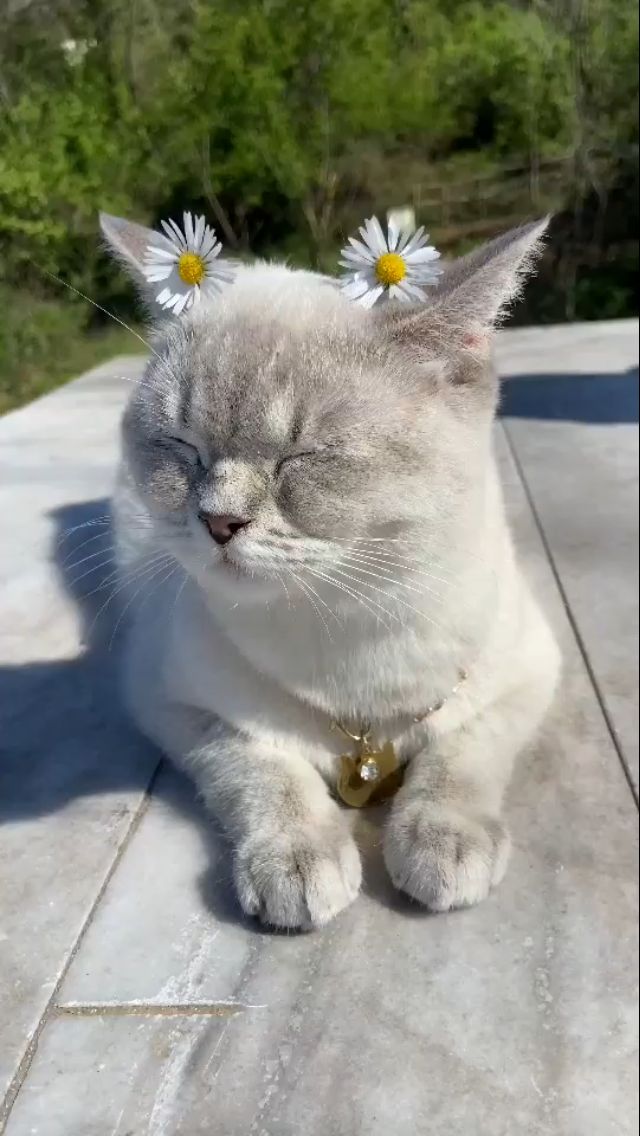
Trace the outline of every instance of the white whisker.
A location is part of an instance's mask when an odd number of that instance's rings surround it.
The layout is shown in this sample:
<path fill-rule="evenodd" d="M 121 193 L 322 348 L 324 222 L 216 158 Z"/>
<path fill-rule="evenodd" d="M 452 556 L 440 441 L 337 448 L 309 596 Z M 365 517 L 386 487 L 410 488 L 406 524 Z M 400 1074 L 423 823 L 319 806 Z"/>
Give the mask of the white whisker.
<path fill-rule="evenodd" d="M 177 608 L 178 602 L 189 579 L 189 575 L 185 568 L 183 570 L 184 574 L 184 578 L 180 586 L 177 590 L 176 594 L 172 608 L 173 612 Z"/>
<path fill-rule="evenodd" d="M 412 556 L 411 560 L 393 558 L 392 554 L 365 552 L 348 552 L 351 556 L 360 558 L 364 562 L 369 562 L 381 567 L 398 567 L 408 572 L 422 575 L 437 582 L 442 583 L 449 587 L 459 587 L 458 581 L 437 575 L 423 566 L 420 558 Z M 416 568 L 414 564 L 422 565 Z"/>
<path fill-rule="evenodd" d="M 162 364 L 168 367 L 172 378 L 176 382 L 176 376 L 168 361 L 153 347 L 151 343 L 131 327 L 123 320 L 101 305 L 80 290 L 49 271 L 37 262 L 33 261 L 34 266 L 41 272 L 66 288 L 106 315 L 112 320 L 126 330 L 145 346 L 150 353 Z M 151 381 L 147 379 L 147 385 L 153 389 L 166 393 L 173 389 L 170 379 L 164 374 Z M 120 380 L 137 385 L 140 381 L 140 377 L 132 378 L 127 376 L 119 375 Z"/>
<path fill-rule="evenodd" d="M 68 581 L 68 586 L 72 589 L 76 587 L 85 577 L 94 573 L 110 565 L 116 563 L 112 554 L 113 549 L 102 550 L 106 558 L 102 561 L 93 565 L 78 576 Z M 96 590 L 98 590 L 103 585 L 101 583 Z"/>
<path fill-rule="evenodd" d="M 79 560 L 71 564 L 67 563 L 69 558 L 62 565 L 66 570 L 68 572 L 74 571 L 83 564 L 102 556 L 105 556 L 115 551 L 117 547 L 115 544 L 111 544 L 109 547 L 100 549 L 99 551 L 88 554 Z M 89 571 L 93 571 L 92 567 Z"/>
<path fill-rule="evenodd" d="M 81 298 L 106 315 L 126 330 L 137 339 L 157 358 L 162 362 L 162 358 L 147 340 L 122 320 L 118 317 L 75 287 L 34 261 L 32 262 L 37 269 L 51 279 L 62 285 Z"/>
<path fill-rule="evenodd" d="M 320 595 L 317 590 L 312 587 L 307 581 L 301 581 L 299 577 L 295 576 L 299 583 L 303 583 L 306 588 L 316 597 L 317 601 L 323 605 L 329 613 L 336 621 L 341 629 L 344 626 L 337 614 L 325 600 Z"/>
<path fill-rule="evenodd" d="M 331 542 L 337 544 L 347 544 L 352 546 L 359 545 L 357 550 L 383 556 L 400 556 L 403 552 L 407 553 L 416 548 L 416 541 L 405 538 L 353 538 L 332 537 Z M 483 554 L 469 549 L 459 549 L 460 555 L 467 560 L 472 559 L 478 561 L 482 561 L 486 559 Z M 416 563 L 424 564 L 425 551 L 421 550 L 419 556 L 413 555 L 409 556 L 409 560 Z M 448 571 L 446 567 L 436 562 L 435 567 L 440 571 Z M 386 550 L 383 545 L 392 544 L 402 546 Z"/>
<path fill-rule="evenodd" d="M 114 626 L 110 639 L 108 649 L 110 651 L 113 645 L 118 628 L 122 622 L 126 613 L 129 609 L 137 597 L 146 587 L 150 580 L 160 573 L 163 569 L 158 567 L 158 571 L 153 573 L 148 579 L 143 581 L 139 588 L 134 592 L 122 609 Z M 149 599 L 152 594 L 156 591 L 173 576 L 180 566 L 177 562 L 170 570 L 168 574 L 155 584 L 151 590 L 144 598 L 143 602 Z"/>
<path fill-rule="evenodd" d="M 307 571 L 316 578 L 324 580 L 358 602 L 376 618 L 380 623 L 381 621 L 387 630 L 391 630 L 390 626 L 382 620 L 375 609 L 376 608 L 397 622 L 401 622 L 398 616 L 383 607 L 374 600 L 369 601 L 361 593 L 328 575 L 311 568 L 307 568 Z"/>
<path fill-rule="evenodd" d="M 165 568 L 168 562 L 174 559 L 169 553 L 163 553 L 163 563 L 159 564 L 155 561 L 148 565 L 133 576 L 123 581 L 120 585 L 113 589 L 105 602 L 101 607 L 94 618 L 87 634 L 87 638 L 89 638 L 94 627 L 100 617 L 114 598 L 132 583 L 136 580 L 148 575 L 150 580 Z"/>
<path fill-rule="evenodd" d="M 89 544 L 101 539 L 108 538 L 111 534 L 110 528 L 105 528 L 105 530 L 84 540 L 81 544 L 75 546 L 62 562 L 62 567 L 67 566 L 71 558 Z"/>
<path fill-rule="evenodd" d="M 111 516 L 103 516 L 105 517 L 91 519 L 77 525 L 71 527 L 63 532 L 58 538 L 57 545 L 58 546 L 66 541 L 76 532 L 89 526 L 103 525 L 108 526 L 111 521 Z"/>
<path fill-rule="evenodd" d="M 290 574 L 313 606 L 326 629 L 330 640 L 333 641 L 330 629 L 324 617 L 317 604 L 321 604 L 337 622 L 340 627 L 341 623 L 337 615 L 312 586 L 307 582 L 302 580 L 293 570 L 288 568 Z"/>
<path fill-rule="evenodd" d="M 302 581 L 297 577 L 293 577 L 305 597 L 310 604 L 320 620 L 324 627 L 330 640 L 332 640 L 332 638 L 328 623 L 323 615 L 314 599 L 307 591 Z"/>
<path fill-rule="evenodd" d="M 444 630 L 438 622 L 434 620 L 424 612 L 403 600 L 399 597 L 390 595 L 388 589 L 380 588 L 375 585 L 344 572 L 340 569 L 333 566 L 333 571 L 337 572 L 337 574 L 373 590 L 384 595 L 389 599 L 417 615 L 425 619 L 440 630 Z"/>
<path fill-rule="evenodd" d="M 372 567 L 362 567 L 362 562 L 361 558 L 354 556 L 343 555 L 340 559 L 338 563 L 351 567 L 361 574 L 369 576 L 392 583 L 398 587 L 404 588 L 420 595 L 428 594 L 433 597 L 436 602 L 440 603 L 444 602 L 441 594 L 432 589 L 427 586 L 419 587 L 403 582 L 392 576 L 387 576 L 380 572 L 372 570 Z M 371 564 L 371 561 L 364 561 L 365 564 Z"/>
<path fill-rule="evenodd" d="M 89 592 L 84 595 L 83 598 L 89 598 L 98 592 L 102 591 L 107 587 L 115 580 L 120 580 L 125 587 L 127 583 L 133 582 L 141 569 L 140 561 L 135 567 L 123 574 L 120 566 L 116 566 L 107 576 L 103 578 L 97 586 Z M 153 557 L 145 559 L 142 563 L 145 567 L 149 567 L 154 564 L 158 563 L 162 558 L 170 556 L 165 552 L 157 552 Z M 90 572 L 97 570 L 95 566 Z"/>
<path fill-rule="evenodd" d="M 439 582 L 447 584 L 455 583 L 455 581 L 435 574 L 425 564 L 424 554 L 416 555 L 402 555 L 402 550 L 390 550 L 362 548 L 358 546 L 357 548 L 347 549 L 347 551 L 357 555 L 375 560 L 381 564 L 385 562 L 414 571 L 420 571 Z M 436 562 L 435 566 L 439 571 L 443 571 L 442 566 Z"/>
<path fill-rule="evenodd" d="M 287 600 L 288 607 L 290 608 L 292 607 L 290 594 L 286 585 L 284 578 L 280 572 L 276 572 L 276 577 L 279 581 L 285 593 Z"/>

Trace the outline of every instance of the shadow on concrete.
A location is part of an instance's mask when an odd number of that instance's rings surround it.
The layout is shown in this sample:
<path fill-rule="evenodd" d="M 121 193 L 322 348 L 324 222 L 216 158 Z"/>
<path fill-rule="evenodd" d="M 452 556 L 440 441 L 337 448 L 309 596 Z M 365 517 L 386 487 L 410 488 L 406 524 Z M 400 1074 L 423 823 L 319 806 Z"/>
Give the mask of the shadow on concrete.
<path fill-rule="evenodd" d="M 106 559 L 112 540 L 107 501 L 96 500 L 62 508 L 55 513 L 56 533 L 53 550 L 54 565 L 80 614 L 84 646 L 77 657 L 0 668 L 0 822 L 9 822 L 62 810 L 77 797 L 145 788 L 159 760 L 158 754 L 130 727 L 118 696 L 117 663 L 122 637 L 118 636 L 111 652 L 103 640 L 113 631 L 113 617 L 96 619 L 109 591 L 100 587 L 113 566 Z M 97 552 L 97 556 L 76 568 L 79 559 Z"/>
<path fill-rule="evenodd" d="M 75 802 L 107 794 L 144 793 L 152 786 L 153 795 L 197 827 L 201 837 L 209 866 L 197 881 L 203 903 L 218 921 L 244 925 L 250 931 L 264 935 L 264 927 L 241 912 L 232 885 L 230 859 L 224 838 L 197 798 L 195 790 L 188 778 L 163 759 L 161 753 L 133 727 L 123 706 L 119 688 L 119 664 L 124 641 L 125 619 L 118 625 L 122 610 L 109 578 L 113 567 L 108 554 L 113 541 L 108 500 L 95 500 L 63 507 L 54 514 L 53 562 L 67 594 L 72 598 L 80 616 L 82 648 L 76 657 L 0 667 L 0 825 L 62 812 Z M 383 867 L 381 851 L 382 808 L 356 819 L 356 836 L 364 854 L 364 891 L 399 910 L 409 910 L 409 904 L 394 891 Z"/>
<path fill-rule="evenodd" d="M 509 417 L 564 421 L 593 424 L 638 423 L 638 368 L 632 368 L 624 372 L 595 374 L 536 374 L 507 378 L 502 382 L 499 414 L 503 417 Z"/>
<path fill-rule="evenodd" d="M 124 620 L 116 627 L 124 609 L 109 580 L 113 565 L 108 556 L 113 540 L 108 501 L 101 499 L 72 505 L 56 510 L 52 557 L 66 593 L 72 598 L 79 614 L 82 647 L 76 657 L 0 667 L 0 823 L 14 823 L 64 811 L 75 802 L 107 794 L 146 793 L 153 782 L 153 794 L 198 827 L 214 870 L 202 882 L 203 899 L 219 920 L 237 923 L 243 919 L 231 885 L 230 868 L 222 837 L 196 797 L 195 789 L 187 778 L 164 761 L 159 751 L 133 727 L 123 706 L 119 686 L 119 664 L 124 642 Z"/>
<path fill-rule="evenodd" d="M 221 835 L 196 798 L 193 786 L 184 776 L 164 763 L 159 752 L 133 728 L 122 705 L 118 679 L 119 661 L 124 639 L 124 622 L 118 624 L 122 610 L 105 583 L 112 566 L 107 559 L 112 537 L 108 500 L 94 500 L 67 506 L 55 511 L 54 563 L 64 588 L 75 604 L 81 623 L 83 647 L 76 657 L 0 667 L 0 823 L 9 823 L 60 812 L 79 799 L 133 791 L 146 792 L 153 780 L 153 793 L 199 828 L 211 866 L 198 880 L 203 901 L 220 922 L 246 923 L 247 928 L 263 931 L 255 921 L 243 918 L 232 889 L 229 858 Z M 638 422 L 638 371 L 633 369 L 623 373 L 584 375 L 532 375 L 505 381 L 502 388 L 501 412 L 503 416 L 596 423 Z M 355 831 L 364 859 L 364 890 L 380 902 L 405 913 L 426 914 L 393 889 L 381 860 L 383 810 L 374 810 L 356 818 Z"/>

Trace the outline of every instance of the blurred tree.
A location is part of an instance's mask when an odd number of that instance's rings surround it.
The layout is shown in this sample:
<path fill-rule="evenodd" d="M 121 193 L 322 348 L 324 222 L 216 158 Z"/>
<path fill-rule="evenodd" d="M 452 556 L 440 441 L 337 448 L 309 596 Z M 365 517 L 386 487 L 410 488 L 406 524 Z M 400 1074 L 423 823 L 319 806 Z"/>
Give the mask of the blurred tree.
<path fill-rule="evenodd" d="M 215 0 L 7 0 L 0 12 L 0 292 L 30 290 L 32 321 L 38 323 L 33 301 L 41 296 L 50 330 L 56 286 L 41 277 L 38 267 L 60 275 L 99 302 L 131 308 L 131 291 L 100 253 L 95 217 L 100 207 L 153 223 L 188 206 L 209 212 L 227 243 L 240 250 L 291 255 L 294 260 L 331 265 L 338 242 L 368 211 L 410 202 L 446 249 L 456 249 L 536 211 L 561 208 L 547 274 L 526 310 L 529 318 L 558 319 L 633 311 L 632 281 L 637 267 L 637 4 L 630 0 Z M 605 281 L 611 293 L 603 306 Z"/>

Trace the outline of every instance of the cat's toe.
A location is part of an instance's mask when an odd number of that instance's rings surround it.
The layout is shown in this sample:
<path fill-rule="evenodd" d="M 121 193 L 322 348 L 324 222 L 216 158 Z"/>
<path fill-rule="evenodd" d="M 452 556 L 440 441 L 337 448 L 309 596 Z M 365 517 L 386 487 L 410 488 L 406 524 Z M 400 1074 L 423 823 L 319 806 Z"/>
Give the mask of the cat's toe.
<path fill-rule="evenodd" d="M 257 916 L 266 924 L 276 927 L 308 930 L 323 926 L 355 899 L 359 891 L 361 880 L 361 861 L 351 835 L 341 829 L 328 833 L 319 831 L 313 835 L 282 832 L 248 838 L 235 852 L 234 877 L 241 906 L 246 913 Z"/>
<path fill-rule="evenodd" d="M 433 911 L 441 912 L 478 903 L 487 896 L 491 888 L 500 882 L 506 869 L 509 851 L 508 834 L 499 820 L 491 817 L 467 815 L 452 807 L 432 804 L 419 799 L 398 803 L 389 820 L 385 837 L 384 856 L 388 871 L 395 886 Z"/>

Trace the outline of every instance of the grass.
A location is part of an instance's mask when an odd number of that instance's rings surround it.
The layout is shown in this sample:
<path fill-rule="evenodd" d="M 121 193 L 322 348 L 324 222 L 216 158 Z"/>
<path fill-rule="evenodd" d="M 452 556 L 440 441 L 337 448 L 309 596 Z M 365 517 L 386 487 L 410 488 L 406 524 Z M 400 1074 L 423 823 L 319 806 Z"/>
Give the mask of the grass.
<path fill-rule="evenodd" d="M 88 331 L 75 328 L 65 335 L 57 334 L 48 337 L 44 344 L 40 343 L 31 351 L 0 351 L 0 415 L 25 404 L 60 386 L 84 372 L 118 355 L 144 354 L 144 347 L 134 335 L 116 325 Z"/>

